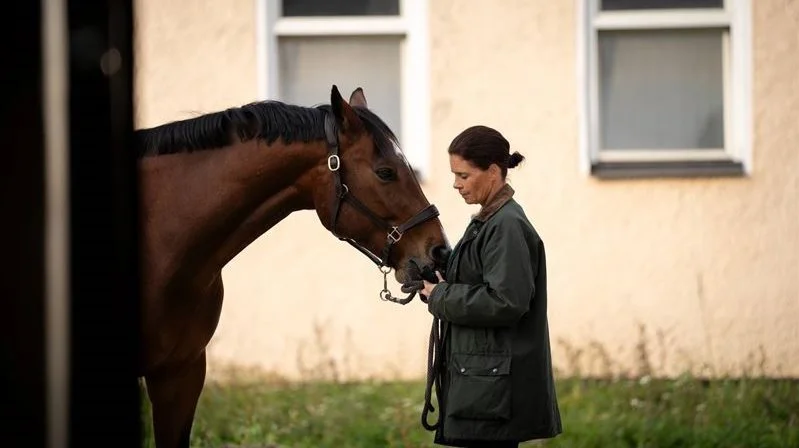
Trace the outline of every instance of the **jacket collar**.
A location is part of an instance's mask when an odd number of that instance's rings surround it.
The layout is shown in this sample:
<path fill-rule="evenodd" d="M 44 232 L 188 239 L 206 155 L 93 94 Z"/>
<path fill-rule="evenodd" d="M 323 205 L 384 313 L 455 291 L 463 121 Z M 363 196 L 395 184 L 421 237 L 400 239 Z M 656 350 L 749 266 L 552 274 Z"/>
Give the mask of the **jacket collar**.
<path fill-rule="evenodd" d="M 481 222 L 485 222 L 492 216 L 513 197 L 515 191 L 507 182 L 495 195 L 477 214 L 473 216 L 473 219 Z"/>

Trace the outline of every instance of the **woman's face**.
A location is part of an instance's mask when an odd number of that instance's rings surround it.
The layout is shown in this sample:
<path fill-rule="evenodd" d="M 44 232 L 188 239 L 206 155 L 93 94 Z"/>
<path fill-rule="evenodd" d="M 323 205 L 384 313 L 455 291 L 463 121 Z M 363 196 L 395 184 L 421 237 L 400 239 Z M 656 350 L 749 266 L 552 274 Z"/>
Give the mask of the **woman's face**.
<path fill-rule="evenodd" d="M 458 155 L 454 154 L 450 154 L 450 166 L 455 178 L 453 186 L 461 195 L 467 204 L 477 204 L 484 205 L 490 198 L 496 188 L 499 179 L 499 168 L 492 164 L 487 170 L 482 170 Z"/>

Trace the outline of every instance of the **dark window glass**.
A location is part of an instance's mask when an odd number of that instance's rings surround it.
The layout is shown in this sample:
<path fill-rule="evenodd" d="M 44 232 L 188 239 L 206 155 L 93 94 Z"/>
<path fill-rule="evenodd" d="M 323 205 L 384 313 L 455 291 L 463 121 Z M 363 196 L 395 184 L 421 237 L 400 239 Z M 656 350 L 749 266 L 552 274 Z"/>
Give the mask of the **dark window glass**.
<path fill-rule="evenodd" d="M 600 9 L 603 11 L 626 10 L 670 9 L 715 8 L 722 8 L 725 0 L 601 0 L 601 5 Z"/>
<path fill-rule="evenodd" d="M 718 149 L 724 147 L 724 99 L 722 30 L 644 30 L 638 31 L 602 31 L 599 35 L 599 96 L 600 128 L 603 149 L 621 150 L 664 149 Z"/>
<path fill-rule="evenodd" d="M 286 17 L 295 16 L 341 16 L 345 15 L 358 16 L 391 15 L 399 15 L 399 0 L 282 0 L 282 15 Z"/>

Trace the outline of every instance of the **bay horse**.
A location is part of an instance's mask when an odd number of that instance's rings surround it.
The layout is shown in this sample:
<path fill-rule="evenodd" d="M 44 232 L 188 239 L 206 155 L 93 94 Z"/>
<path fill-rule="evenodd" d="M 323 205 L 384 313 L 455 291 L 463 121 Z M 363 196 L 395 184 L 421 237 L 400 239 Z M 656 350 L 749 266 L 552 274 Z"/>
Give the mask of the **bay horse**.
<path fill-rule="evenodd" d="M 322 225 L 336 237 L 349 243 L 376 263 L 385 278 L 392 269 L 398 283 L 418 283 L 423 273 L 442 268 L 450 249 L 435 207 L 428 201 L 389 127 L 369 108 L 362 88 L 355 89 L 347 103 L 333 84 L 329 105 L 306 107 L 275 101 L 258 102 L 135 131 L 139 167 L 142 259 L 142 295 L 139 376 L 144 378 L 151 407 L 155 441 L 158 448 L 188 447 L 198 399 L 204 386 L 206 370 L 206 347 L 216 330 L 223 302 L 222 268 L 247 246 L 294 211 L 315 209 Z M 396 299 L 385 287 L 379 297 L 403 304 L 411 299 Z"/>

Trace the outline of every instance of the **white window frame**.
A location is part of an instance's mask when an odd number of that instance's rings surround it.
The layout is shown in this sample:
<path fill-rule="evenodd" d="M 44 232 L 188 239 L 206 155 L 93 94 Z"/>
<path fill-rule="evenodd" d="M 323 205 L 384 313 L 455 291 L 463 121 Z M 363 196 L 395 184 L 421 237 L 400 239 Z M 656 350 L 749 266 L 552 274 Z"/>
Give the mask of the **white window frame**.
<path fill-rule="evenodd" d="M 286 36 L 402 36 L 400 47 L 401 108 L 400 112 L 401 126 L 400 144 L 407 159 L 418 172 L 421 181 L 428 179 L 430 174 L 430 150 L 431 140 L 430 121 L 428 0 L 400 0 L 400 13 L 396 16 L 335 16 L 313 17 L 281 17 L 281 0 L 256 0 L 256 43 L 258 74 L 258 96 L 261 100 L 280 99 L 279 38 Z M 330 84 L 340 83 L 340 80 L 331 79 Z M 318 102 L 327 102 L 324 97 Z"/>
<path fill-rule="evenodd" d="M 603 162 L 617 163 L 658 162 L 729 161 L 742 163 L 744 174 L 751 175 L 752 153 L 751 87 L 752 83 L 751 14 L 751 0 L 724 0 L 724 9 L 666 9 L 599 12 L 600 0 L 576 0 L 578 5 L 578 74 L 580 97 L 580 169 L 585 174 L 590 173 L 593 166 Z M 701 29 L 727 29 L 722 38 L 724 97 L 724 148 L 688 150 L 684 149 L 668 150 L 602 150 L 600 131 L 598 55 L 598 32 L 608 30 L 641 30 L 678 29 L 682 28 Z"/>

